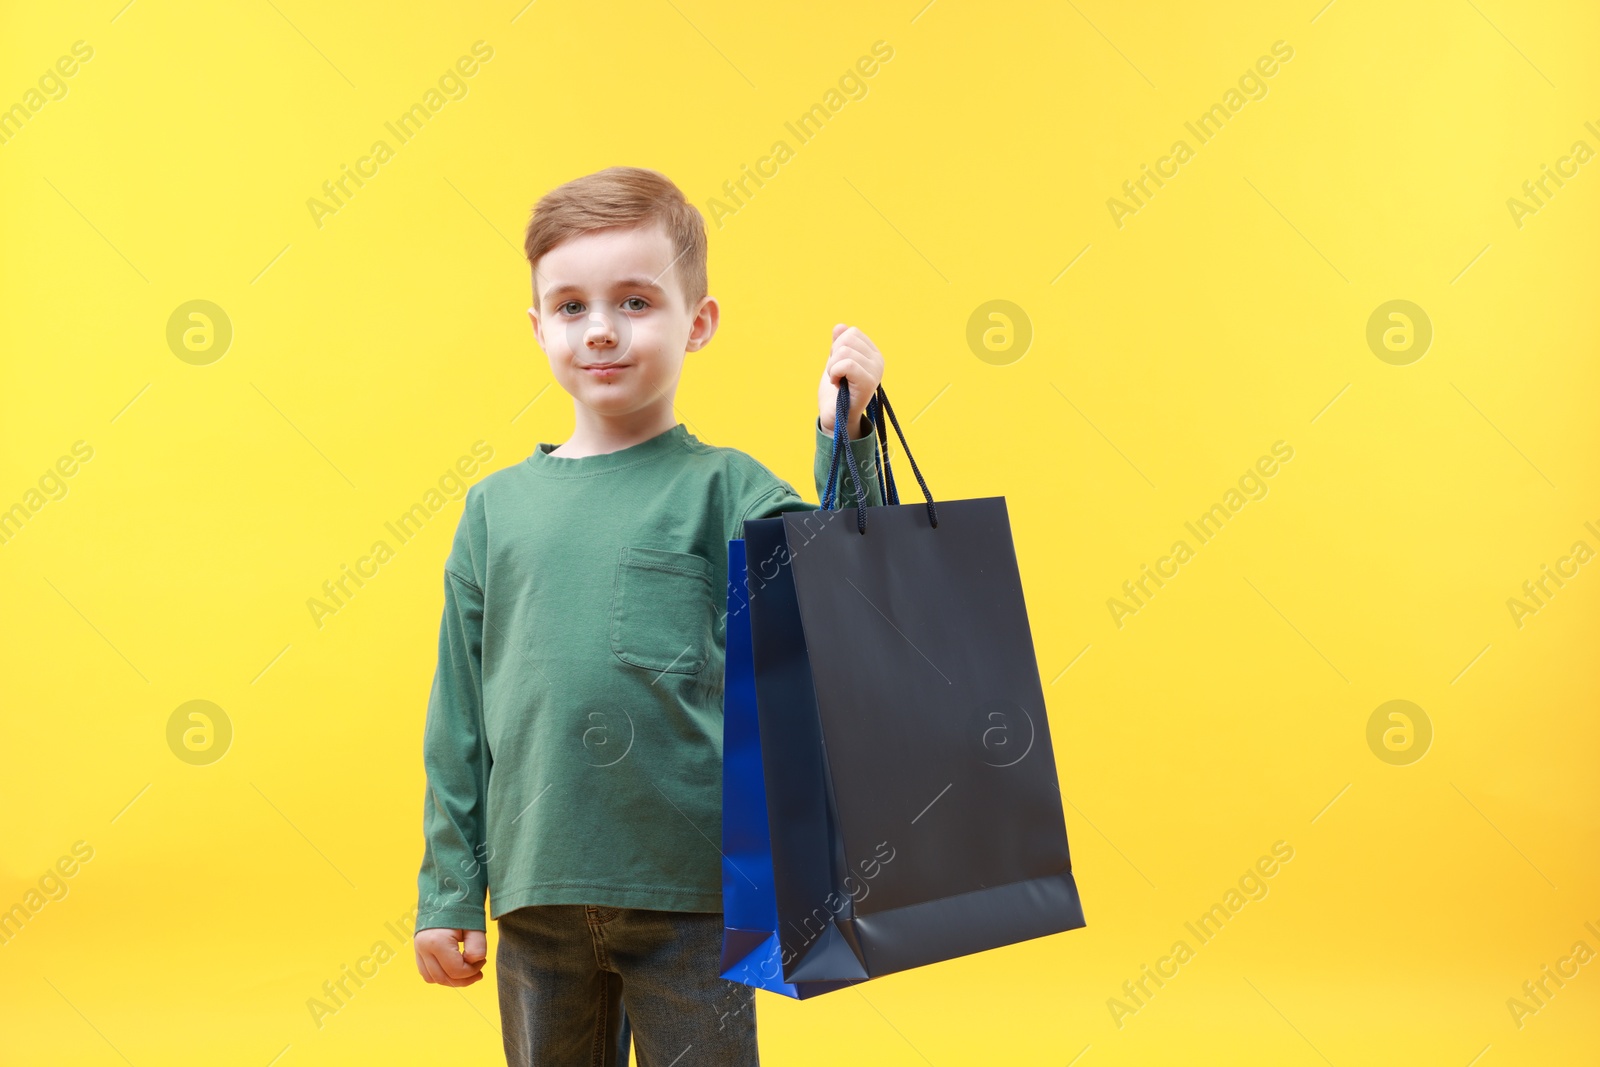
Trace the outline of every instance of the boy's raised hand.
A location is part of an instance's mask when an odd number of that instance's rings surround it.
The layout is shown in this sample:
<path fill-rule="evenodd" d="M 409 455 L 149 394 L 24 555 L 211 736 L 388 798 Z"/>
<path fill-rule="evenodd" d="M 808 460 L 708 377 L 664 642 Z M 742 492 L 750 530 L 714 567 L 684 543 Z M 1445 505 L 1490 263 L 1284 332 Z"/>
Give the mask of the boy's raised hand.
<path fill-rule="evenodd" d="M 483 979 L 483 968 L 487 954 L 485 931 L 439 928 L 431 928 L 415 932 L 413 939 L 417 968 L 427 982 L 456 987 L 466 986 Z"/>
<path fill-rule="evenodd" d="M 839 379 L 848 379 L 850 398 L 850 419 L 846 434 L 851 440 L 863 436 L 859 431 L 861 418 L 882 379 L 884 368 L 884 359 L 873 344 L 859 328 L 842 324 L 834 325 L 832 346 L 826 367 L 819 385 L 819 416 L 823 432 L 831 434 L 834 429 Z"/>

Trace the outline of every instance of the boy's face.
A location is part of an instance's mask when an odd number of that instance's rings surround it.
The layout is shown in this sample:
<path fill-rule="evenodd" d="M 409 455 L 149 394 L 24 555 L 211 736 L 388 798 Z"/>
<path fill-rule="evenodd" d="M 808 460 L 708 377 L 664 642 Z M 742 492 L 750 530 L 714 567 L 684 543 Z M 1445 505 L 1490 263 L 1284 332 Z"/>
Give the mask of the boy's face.
<path fill-rule="evenodd" d="M 553 248 L 540 259 L 533 275 L 537 304 L 528 310 L 536 336 L 559 383 L 576 401 L 607 417 L 639 416 L 648 422 L 663 408 L 670 414 L 685 353 L 703 348 L 717 328 L 718 306 L 709 295 L 691 310 L 679 283 L 671 241 L 660 224 L 645 228 L 615 228 L 579 235 Z"/>

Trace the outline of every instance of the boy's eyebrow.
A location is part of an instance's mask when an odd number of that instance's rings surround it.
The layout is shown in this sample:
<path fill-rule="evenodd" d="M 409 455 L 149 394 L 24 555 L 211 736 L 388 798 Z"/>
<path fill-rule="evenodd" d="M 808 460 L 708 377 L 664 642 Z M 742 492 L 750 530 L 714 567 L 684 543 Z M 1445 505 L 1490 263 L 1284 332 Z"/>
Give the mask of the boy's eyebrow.
<path fill-rule="evenodd" d="M 665 294 L 666 290 L 652 278 L 641 276 L 632 276 L 618 279 L 612 283 L 611 288 L 615 290 L 622 289 L 640 289 L 649 290 L 659 294 Z M 572 283 L 561 283 L 546 291 L 544 299 L 547 303 L 559 295 L 570 292 L 582 293 L 582 287 Z"/>

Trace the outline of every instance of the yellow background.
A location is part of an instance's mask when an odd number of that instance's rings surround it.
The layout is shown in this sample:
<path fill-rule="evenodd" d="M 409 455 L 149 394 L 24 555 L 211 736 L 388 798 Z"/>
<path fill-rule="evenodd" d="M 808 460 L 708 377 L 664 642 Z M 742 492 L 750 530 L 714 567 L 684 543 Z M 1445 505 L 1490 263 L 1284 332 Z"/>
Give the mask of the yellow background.
<path fill-rule="evenodd" d="M 318 629 L 305 604 L 481 439 L 496 470 L 571 432 L 572 410 L 530 335 L 521 232 L 535 198 L 560 182 L 618 162 L 660 168 L 701 208 L 784 138 L 794 157 L 711 236 L 710 283 L 725 312 L 719 337 L 687 362 L 677 414 L 699 438 L 752 452 L 809 495 L 815 388 L 835 321 L 859 324 L 886 354 L 886 385 L 937 497 L 1007 497 L 1046 691 L 1087 928 L 885 978 L 803 1003 L 757 994 L 766 1064 L 1591 1064 L 1600 1030 L 1600 962 L 1590 962 L 1519 1028 L 1506 1002 L 1600 927 L 1594 657 L 1600 565 L 1590 561 L 1519 628 L 1506 602 L 1600 524 L 1593 287 L 1600 162 L 1590 162 L 1519 228 L 1505 203 L 1600 122 L 1600 14 L 1590 5 L 1505 3 L 981 4 L 735 3 L 336 5 L 277 0 L 228 4 L 9 4 L 0 27 L 0 106 L 16 102 L 79 39 L 95 53 L 0 151 L 0 507 L 16 503 L 80 439 L 94 454 L 0 552 L 3 616 L 0 907 L 11 907 L 80 839 L 95 854 L 0 952 L 0 1060 L 9 1064 L 501 1063 L 493 976 L 462 993 L 424 984 L 386 924 L 414 907 L 423 793 L 420 742 L 457 499 Z M 305 205 L 479 39 L 494 58 L 321 229 Z M 1280 439 L 1295 456 L 1139 613 L 1116 626 L 1106 605 Z M 235 733 L 221 761 L 191 767 L 167 748 L 167 719 L 194 698 L 221 706 Z M 1395 298 L 1424 308 L 1435 336 L 1421 360 L 1391 366 L 1366 345 L 1367 318 Z M 168 317 L 196 298 L 224 308 L 235 334 L 223 359 L 195 367 L 167 347 Z M 1392 766 L 1367 745 L 1373 710 L 1397 698 L 1420 706 L 1434 733 L 1423 759 Z M 1281 839 L 1295 853 L 1209 945 L 1184 930 Z M 990 362 L 967 345 L 968 318 L 988 300 L 1013 301 L 1032 322 L 1031 348 Z M 1295 53 L 1207 145 L 1184 130 L 1280 39 Z M 785 130 L 881 39 L 895 52 L 809 144 Z M 305 1002 L 382 938 L 401 952 L 319 1029 Z M 1196 155 L 1119 229 L 1106 203 L 1182 137 Z M 1182 938 L 1196 955 L 1119 1027 L 1107 1003 Z"/>

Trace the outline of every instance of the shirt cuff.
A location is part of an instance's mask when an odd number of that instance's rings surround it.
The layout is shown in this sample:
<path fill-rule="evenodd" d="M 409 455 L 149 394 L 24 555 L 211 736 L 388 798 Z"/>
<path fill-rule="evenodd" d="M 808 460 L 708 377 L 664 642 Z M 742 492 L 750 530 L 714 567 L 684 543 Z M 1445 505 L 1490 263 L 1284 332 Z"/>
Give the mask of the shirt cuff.
<path fill-rule="evenodd" d="M 879 445 L 876 428 L 863 413 L 860 426 L 867 431 L 864 437 L 846 441 L 854 456 L 866 495 L 866 505 L 871 506 L 882 506 L 885 502 L 883 490 L 879 483 L 877 464 Z M 814 479 L 818 488 L 820 500 L 828 484 L 828 472 L 833 446 L 833 435 L 823 430 L 818 416 L 814 421 L 816 440 Z M 836 479 L 839 499 L 835 507 L 853 507 L 856 503 L 854 486 L 844 459 L 841 455 Z"/>

